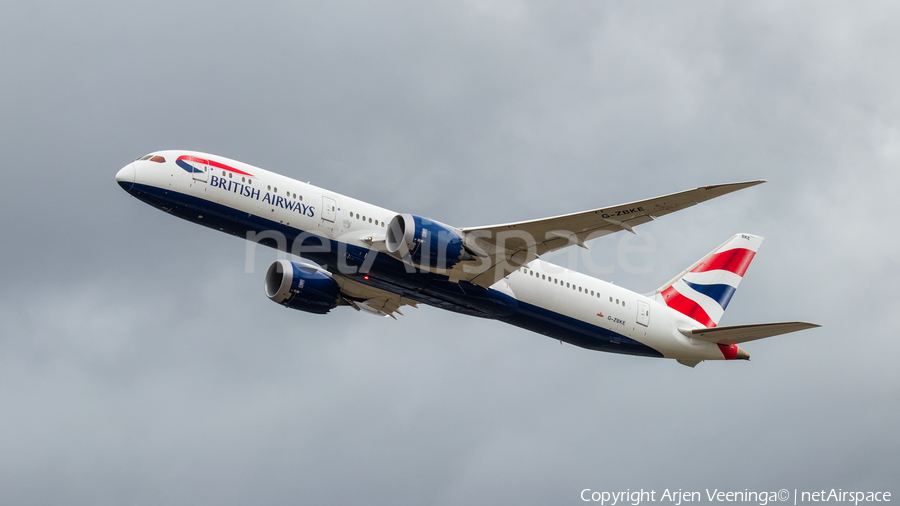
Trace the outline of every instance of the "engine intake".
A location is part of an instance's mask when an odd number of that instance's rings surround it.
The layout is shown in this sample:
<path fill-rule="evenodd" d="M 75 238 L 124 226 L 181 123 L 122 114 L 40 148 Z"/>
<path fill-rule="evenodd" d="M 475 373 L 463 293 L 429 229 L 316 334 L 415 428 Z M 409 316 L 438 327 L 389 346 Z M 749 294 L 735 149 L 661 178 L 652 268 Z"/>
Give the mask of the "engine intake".
<path fill-rule="evenodd" d="M 314 266 L 292 262 L 285 260 L 278 260 L 269 267 L 265 279 L 265 292 L 269 299 L 290 308 L 317 314 L 325 314 L 338 305 L 340 298 L 340 289 L 338 283 L 331 278 L 326 272 Z"/>
<path fill-rule="evenodd" d="M 387 249 L 390 253 L 395 254 L 417 266 L 441 269 L 449 269 L 461 261 L 470 258 L 464 248 L 462 239 L 456 232 L 444 224 L 425 218 L 409 214 L 399 214 L 392 219 L 389 224 L 385 242 Z"/>

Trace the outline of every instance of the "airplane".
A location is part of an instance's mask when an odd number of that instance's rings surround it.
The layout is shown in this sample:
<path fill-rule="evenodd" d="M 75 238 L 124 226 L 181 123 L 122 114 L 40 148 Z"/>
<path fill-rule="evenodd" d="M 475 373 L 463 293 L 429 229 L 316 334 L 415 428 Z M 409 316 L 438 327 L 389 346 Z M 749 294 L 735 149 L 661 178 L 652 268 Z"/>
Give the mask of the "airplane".
<path fill-rule="evenodd" d="M 426 305 L 468 315 L 499 320 L 582 348 L 637 356 L 671 358 L 691 368 L 706 360 L 749 360 L 749 354 L 738 345 L 746 342 L 820 326 L 802 321 L 729 326 L 717 326 L 764 238 L 752 234 L 738 233 L 651 293 L 639 294 L 605 281 L 543 261 L 539 256 L 570 246 L 587 247 L 586 241 L 617 232 L 633 232 L 635 227 L 696 204 L 765 182 L 753 181 L 706 186 L 639 201 L 543 219 L 487 226 L 459 228 L 416 215 L 396 212 L 228 158 L 195 151 L 155 151 L 128 164 L 116 173 L 117 184 L 132 196 L 177 217 L 296 255 L 302 262 L 277 259 L 266 271 L 264 283 L 266 297 L 287 308 L 322 315 L 341 305 L 373 315 L 396 318 L 404 306 Z"/>

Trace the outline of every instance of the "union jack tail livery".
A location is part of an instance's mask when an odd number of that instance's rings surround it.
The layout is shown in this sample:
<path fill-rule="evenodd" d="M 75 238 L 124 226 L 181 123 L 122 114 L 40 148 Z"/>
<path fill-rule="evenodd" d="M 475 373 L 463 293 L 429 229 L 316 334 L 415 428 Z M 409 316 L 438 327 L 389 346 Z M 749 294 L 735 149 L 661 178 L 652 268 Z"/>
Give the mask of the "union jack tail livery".
<path fill-rule="evenodd" d="M 681 273 L 656 291 L 656 300 L 689 317 L 708 328 L 716 327 L 722 316 L 748 267 L 763 241 L 762 237 L 746 234 L 737 234 L 703 258 Z"/>

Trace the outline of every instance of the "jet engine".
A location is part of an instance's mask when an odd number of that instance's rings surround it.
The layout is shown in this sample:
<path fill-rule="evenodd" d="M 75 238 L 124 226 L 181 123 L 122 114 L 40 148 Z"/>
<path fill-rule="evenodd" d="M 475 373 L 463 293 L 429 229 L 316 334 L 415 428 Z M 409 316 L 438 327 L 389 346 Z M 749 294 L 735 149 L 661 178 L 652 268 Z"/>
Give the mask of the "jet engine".
<path fill-rule="evenodd" d="M 285 260 L 278 260 L 269 267 L 265 279 L 265 288 L 266 294 L 269 299 L 286 307 L 316 314 L 325 314 L 338 305 L 341 297 L 338 283 L 324 271 L 314 266 L 292 262 Z"/>
<path fill-rule="evenodd" d="M 440 269 L 450 269 L 459 262 L 472 259 L 465 249 L 461 237 L 453 230 L 447 226 L 432 220 L 409 214 L 399 214 L 389 222 L 385 243 L 388 251 L 417 266 Z"/>

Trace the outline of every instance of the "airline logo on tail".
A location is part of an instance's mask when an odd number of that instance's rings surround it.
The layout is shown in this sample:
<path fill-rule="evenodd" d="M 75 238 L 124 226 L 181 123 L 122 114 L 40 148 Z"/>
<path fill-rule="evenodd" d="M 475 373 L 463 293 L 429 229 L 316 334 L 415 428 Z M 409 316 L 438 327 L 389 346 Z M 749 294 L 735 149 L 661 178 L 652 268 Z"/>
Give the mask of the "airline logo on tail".
<path fill-rule="evenodd" d="M 763 240 L 762 237 L 745 234 L 738 234 L 685 271 L 658 291 L 658 299 L 673 309 L 693 319 L 708 328 L 716 327 Z"/>

